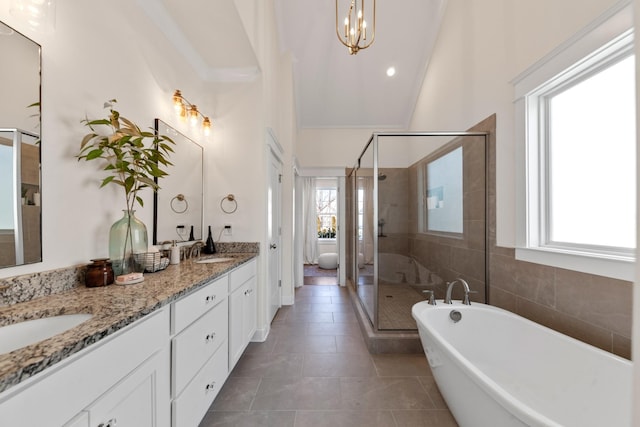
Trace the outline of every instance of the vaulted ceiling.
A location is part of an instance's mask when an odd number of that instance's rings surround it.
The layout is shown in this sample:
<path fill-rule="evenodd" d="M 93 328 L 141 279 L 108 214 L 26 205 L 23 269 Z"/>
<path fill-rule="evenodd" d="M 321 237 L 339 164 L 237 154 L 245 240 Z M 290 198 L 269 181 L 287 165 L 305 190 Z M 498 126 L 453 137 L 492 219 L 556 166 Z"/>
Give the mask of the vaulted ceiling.
<path fill-rule="evenodd" d="M 377 0 L 376 34 L 373 45 L 355 55 L 349 55 L 348 50 L 337 39 L 335 28 L 335 2 L 331 0 L 274 0 L 280 50 L 291 52 L 293 60 L 294 93 L 299 128 L 407 128 L 423 81 L 435 40 L 446 0 Z M 189 0 L 189 7 L 185 7 L 184 0 L 137 0 L 137 2 L 193 67 L 204 81 L 241 81 L 250 79 L 259 73 L 257 61 L 249 43 L 233 0 Z M 348 3 L 344 0 L 339 0 L 341 17 Z M 396 73 L 392 78 L 385 73 L 389 67 L 395 67 Z"/>
<path fill-rule="evenodd" d="M 292 51 L 294 63 L 294 85 L 299 128 L 406 128 L 410 120 L 437 34 L 445 0 L 378 0 L 377 5 L 375 41 L 372 46 L 356 55 L 349 55 L 348 50 L 337 39 L 335 28 L 336 14 L 334 0 L 275 0 L 281 49 Z M 349 2 L 342 0 L 339 3 L 341 23 Z M 393 65 L 397 73 L 392 77 L 386 76 L 386 70 Z"/>

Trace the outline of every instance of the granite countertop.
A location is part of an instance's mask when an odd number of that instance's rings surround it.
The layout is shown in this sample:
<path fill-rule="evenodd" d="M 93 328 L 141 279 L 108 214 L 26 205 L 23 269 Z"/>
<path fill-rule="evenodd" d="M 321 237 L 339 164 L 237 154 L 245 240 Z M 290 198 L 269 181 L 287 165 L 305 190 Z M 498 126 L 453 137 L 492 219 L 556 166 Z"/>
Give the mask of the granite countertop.
<path fill-rule="evenodd" d="M 126 326 L 154 311 L 174 301 L 257 256 L 257 253 L 224 253 L 217 256 L 233 258 L 233 261 L 216 263 L 197 263 L 193 260 L 187 260 L 175 265 L 169 265 L 165 270 L 154 273 L 145 273 L 145 281 L 138 284 L 122 286 L 116 284 L 104 287 L 90 288 L 80 286 L 55 294 L 0 308 L 0 326 L 26 320 L 65 314 L 86 313 L 94 314 L 92 318 L 65 332 L 39 342 L 5 354 L 0 354 L 0 392 L 20 383 L 28 378 Z"/>

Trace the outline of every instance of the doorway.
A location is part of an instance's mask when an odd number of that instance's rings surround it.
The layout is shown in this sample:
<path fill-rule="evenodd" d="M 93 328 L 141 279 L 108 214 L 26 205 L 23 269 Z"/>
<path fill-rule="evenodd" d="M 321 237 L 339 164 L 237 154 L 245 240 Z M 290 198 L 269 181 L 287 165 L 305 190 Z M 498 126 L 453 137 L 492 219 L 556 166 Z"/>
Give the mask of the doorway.
<path fill-rule="evenodd" d="M 339 275 L 340 246 L 339 241 L 339 179 L 335 177 L 305 177 L 303 188 L 303 226 L 304 230 L 303 259 L 303 285 L 331 285 L 336 286 L 340 284 Z"/>

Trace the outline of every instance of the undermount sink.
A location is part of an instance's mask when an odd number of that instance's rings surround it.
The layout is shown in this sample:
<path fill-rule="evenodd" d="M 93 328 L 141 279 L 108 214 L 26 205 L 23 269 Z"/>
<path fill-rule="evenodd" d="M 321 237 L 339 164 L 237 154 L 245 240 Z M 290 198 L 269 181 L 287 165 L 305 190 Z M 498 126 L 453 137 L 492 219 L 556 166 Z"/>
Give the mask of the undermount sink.
<path fill-rule="evenodd" d="M 68 314 L 23 321 L 18 323 L 0 327 L 0 354 L 4 354 L 46 339 L 66 331 L 90 319 L 94 315 L 85 313 Z"/>
<path fill-rule="evenodd" d="M 213 258 L 201 259 L 195 262 L 198 263 L 220 263 L 225 262 L 234 261 L 234 258 L 222 257 L 218 258 Z"/>

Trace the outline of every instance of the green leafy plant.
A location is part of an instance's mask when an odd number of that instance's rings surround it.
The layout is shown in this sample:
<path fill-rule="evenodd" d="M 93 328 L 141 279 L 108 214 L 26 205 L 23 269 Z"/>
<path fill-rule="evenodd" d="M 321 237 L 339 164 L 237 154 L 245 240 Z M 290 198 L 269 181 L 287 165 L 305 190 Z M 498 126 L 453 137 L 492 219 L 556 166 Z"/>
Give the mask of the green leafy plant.
<path fill-rule="evenodd" d="M 136 124 L 122 116 L 113 107 L 117 100 L 113 99 L 103 105 L 109 109 L 109 116 L 104 119 L 90 120 L 86 118 L 81 122 L 92 131 L 83 137 L 79 153 L 77 157 L 79 161 L 103 160 L 104 164 L 103 170 L 107 172 L 107 176 L 102 180 L 101 188 L 109 184 L 121 186 L 124 190 L 127 211 L 132 212 L 137 202 L 141 207 L 145 204 L 138 194 L 143 188 L 150 188 L 155 192 L 159 187 L 156 180 L 168 175 L 164 168 L 173 165 L 168 159 L 169 154 L 173 152 L 171 145 L 176 143 L 166 135 L 157 135 L 151 131 L 142 131 Z M 98 130 L 106 128 L 106 133 Z M 149 139 L 153 144 L 147 144 Z"/>

